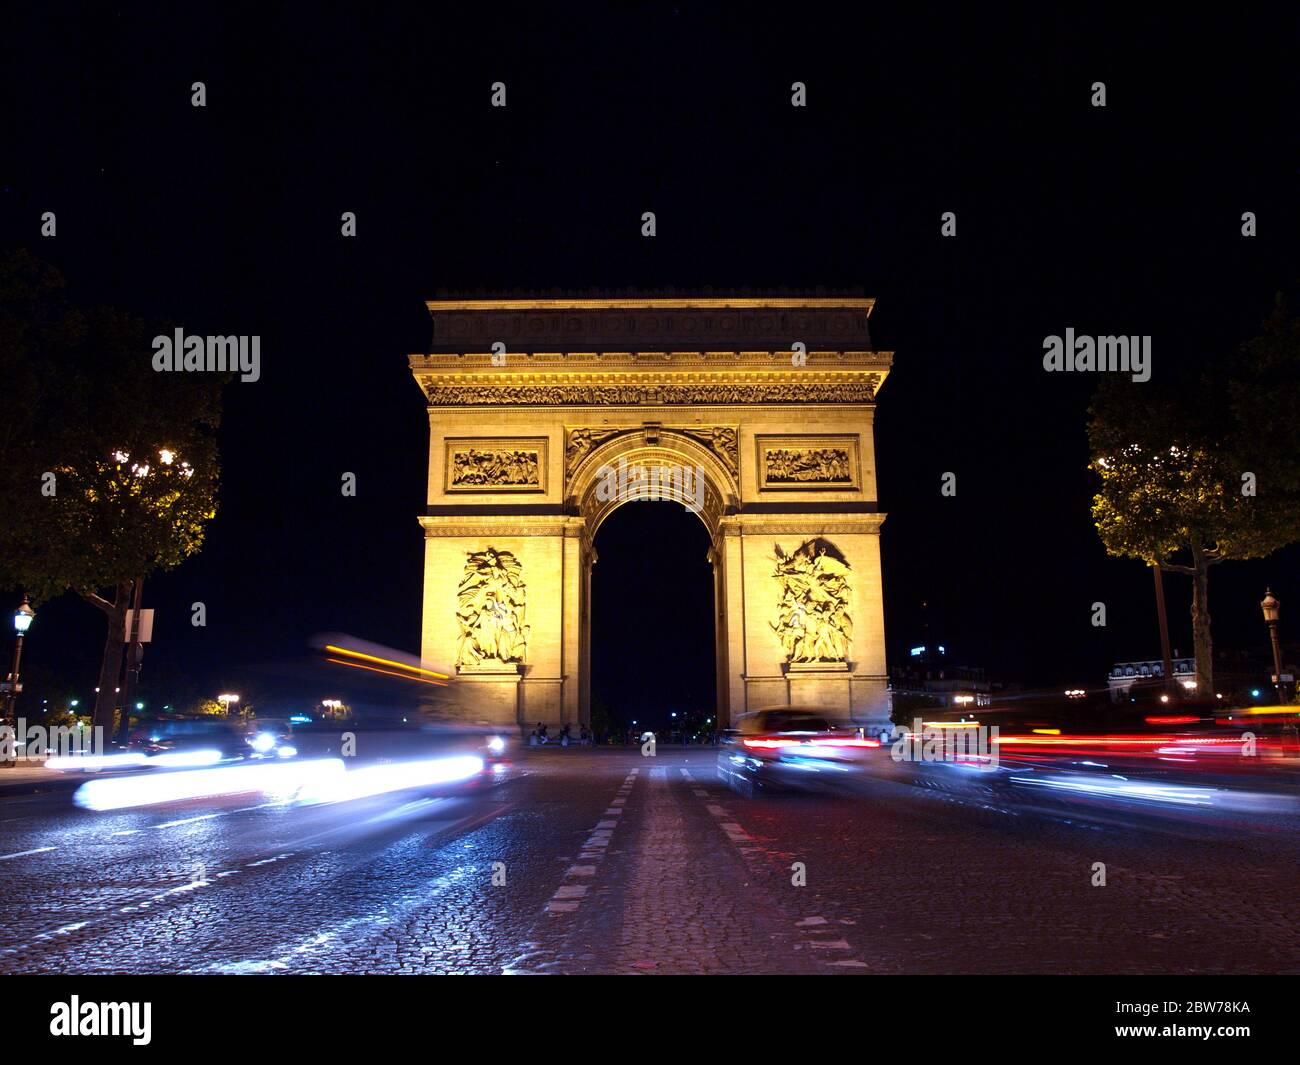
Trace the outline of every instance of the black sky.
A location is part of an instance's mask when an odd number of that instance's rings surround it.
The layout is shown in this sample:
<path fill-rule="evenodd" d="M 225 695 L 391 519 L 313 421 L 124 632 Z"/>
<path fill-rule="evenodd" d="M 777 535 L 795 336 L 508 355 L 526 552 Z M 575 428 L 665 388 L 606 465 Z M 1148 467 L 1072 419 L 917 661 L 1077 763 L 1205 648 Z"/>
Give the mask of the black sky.
<path fill-rule="evenodd" d="M 965 16 L 738 6 L 498 7 L 415 12 L 265 5 L 209 11 L 85 4 L 31 15 L 5 32 L 6 146 L 0 197 L 5 246 L 25 246 L 65 271 L 73 298 L 170 318 L 191 332 L 262 335 L 263 380 L 227 389 L 221 507 L 202 555 L 147 586 L 160 617 L 144 680 L 177 668 L 210 687 L 262 686 L 269 697 L 315 699 L 340 685 L 290 671 L 314 631 L 342 631 L 399 648 L 418 648 L 426 437 L 423 401 L 404 360 L 430 339 L 423 301 L 443 290 L 498 292 L 672 287 L 681 292 L 860 287 L 876 298 L 875 345 L 897 355 L 876 419 L 890 657 L 916 640 L 927 601 L 932 629 L 956 658 L 1030 684 L 1100 685 L 1110 661 L 1158 653 L 1149 579 L 1140 564 L 1107 559 L 1090 524 L 1084 412 L 1095 381 L 1042 372 L 1042 337 L 1065 330 L 1153 336 L 1155 394 L 1171 366 L 1226 350 L 1251 333 L 1296 273 L 1295 18 L 1216 11 L 1216 17 L 1048 15 L 1010 22 L 982 7 Z M 689 603 L 709 594 L 695 529 L 627 507 L 601 532 L 601 566 Z M 660 668 L 636 671 L 637 698 L 649 708 L 712 691 L 711 639 L 655 643 L 659 610 L 629 595 L 596 601 L 603 647 L 633 647 Z M 1211 592 L 1218 643 L 1251 649 L 1264 640 L 1257 604 L 1266 582 L 1300 610 L 1299 554 L 1216 569 Z M 45 607 L 28 643 L 29 662 L 93 680 L 103 620 L 70 598 Z M 1191 651 L 1185 583 L 1169 581 L 1175 645 Z M 612 698 L 616 671 L 598 661 L 595 681 Z M 58 212 L 58 238 L 39 237 L 43 210 Z M 208 604 L 208 628 L 188 625 L 193 600 Z M 507 83 L 508 108 L 488 106 L 493 81 Z M 958 238 L 940 238 L 940 214 L 957 213 Z M 341 212 L 356 211 L 359 236 L 339 236 Z M 1258 214 L 1259 237 L 1239 235 L 1243 210 Z M 358 474 L 358 498 L 340 496 L 341 472 Z M 939 496 L 942 472 L 958 473 L 957 498 Z M 639 236 L 644 210 L 657 212 L 658 237 Z M 1089 624 L 1094 600 L 1110 607 L 1105 630 Z M 807 83 L 808 107 L 789 106 L 794 80 Z M 1090 107 L 1092 82 L 1106 82 L 1108 107 Z M 189 105 L 194 80 L 207 83 L 208 107 Z"/>

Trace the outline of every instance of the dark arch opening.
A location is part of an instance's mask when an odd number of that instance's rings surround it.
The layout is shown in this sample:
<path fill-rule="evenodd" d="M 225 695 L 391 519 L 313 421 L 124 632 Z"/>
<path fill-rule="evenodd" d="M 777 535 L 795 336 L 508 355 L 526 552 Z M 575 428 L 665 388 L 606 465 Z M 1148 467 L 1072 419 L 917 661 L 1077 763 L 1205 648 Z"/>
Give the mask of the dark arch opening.
<path fill-rule="evenodd" d="M 667 732 L 685 723 L 692 730 L 708 730 L 716 720 L 716 677 L 713 574 L 707 555 L 711 539 L 701 519 L 676 502 L 633 501 L 619 507 L 602 522 L 595 539 L 598 561 L 591 574 L 591 703 L 593 728 L 623 734 L 633 726 Z"/>

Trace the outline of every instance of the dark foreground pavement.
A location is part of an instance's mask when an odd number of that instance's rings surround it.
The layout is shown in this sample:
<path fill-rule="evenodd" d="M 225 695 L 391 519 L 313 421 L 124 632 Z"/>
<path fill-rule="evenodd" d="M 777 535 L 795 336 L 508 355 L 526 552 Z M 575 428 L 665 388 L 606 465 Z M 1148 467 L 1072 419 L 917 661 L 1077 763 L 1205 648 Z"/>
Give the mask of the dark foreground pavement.
<path fill-rule="evenodd" d="M 880 781 L 854 797 L 738 797 L 717 783 L 712 749 L 661 750 L 651 759 L 631 750 L 527 750 L 493 788 L 468 798 L 388 797 L 314 808 L 266 804 L 257 799 L 197 802 L 117 814 L 75 809 L 69 789 L 0 797 L 0 888 L 8 908 L 0 934 L 0 973 L 1236 973 L 1300 971 L 1300 929 L 1293 906 L 1300 845 L 1294 822 L 1080 819 L 950 794 L 943 789 Z M 1106 887 L 1093 886 L 1097 862 L 1106 864 Z"/>

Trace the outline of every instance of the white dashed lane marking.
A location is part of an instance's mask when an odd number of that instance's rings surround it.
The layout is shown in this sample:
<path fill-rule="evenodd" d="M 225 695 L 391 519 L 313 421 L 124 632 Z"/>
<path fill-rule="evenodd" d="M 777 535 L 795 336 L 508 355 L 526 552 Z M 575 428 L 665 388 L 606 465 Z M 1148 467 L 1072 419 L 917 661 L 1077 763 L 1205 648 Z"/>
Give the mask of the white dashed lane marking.
<path fill-rule="evenodd" d="M 224 813 L 212 813 L 210 814 L 200 815 L 179 820 L 171 821 L 152 826 L 156 830 L 160 830 L 192 824 L 224 816 Z"/>
<path fill-rule="evenodd" d="M 613 832 L 620 824 L 619 820 L 603 819 L 598 821 L 583 845 L 579 857 L 582 862 L 600 862 L 605 856 L 605 849 L 609 846 Z M 588 883 L 568 883 L 558 887 L 546 906 L 546 911 L 551 914 L 576 912 L 588 889 Z M 618 797 L 611 800 L 611 804 L 604 812 L 602 818 L 621 817 L 622 809 L 635 781 L 638 770 L 633 768 L 618 791 Z M 594 864 L 576 864 L 569 867 L 565 874 L 566 878 L 595 878 L 598 866 Z"/>
<path fill-rule="evenodd" d="M 808 916 L 793 922 L 802 944 L 815 951 L 836 952 L 851 952 L 854 947 L 845 939 L 825 939 L 839 930 L 830 927 L 831 922 L 824 916 Z M 761 846 L 744 846 L 755 841 L 738 821 L 732 820 L 732 816 L 724 806 L 714 803 L 706 803 L 705 808 L 747 862 L 755 861 L 762 852 Z M 868 963 L 855 959 L 830 960 L 823 956 L 820 964 L 847 969 L 870 969 Z M 708 793 L 702 789 L 692 788 L 693 794 L 698 798 L 709 798 Z M 847 924 L 851 922 L 841 920 L 840 924 Z M 683 777 L 688 774 L 683 770 Z"/>

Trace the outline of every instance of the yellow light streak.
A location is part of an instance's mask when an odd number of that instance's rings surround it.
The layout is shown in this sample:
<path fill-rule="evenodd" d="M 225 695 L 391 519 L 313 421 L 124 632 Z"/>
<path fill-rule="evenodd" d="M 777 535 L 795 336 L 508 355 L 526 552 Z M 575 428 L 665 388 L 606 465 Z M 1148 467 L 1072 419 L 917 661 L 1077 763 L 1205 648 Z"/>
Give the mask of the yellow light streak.
<path fill-rule="evenodd" d="M 395 672 L 337 658 L 326 658 L 327 662 L 361 669 L 416 682 L 440 686 L 446 686 L 445 681 L 435 680 L 430 680 L 408 674 Z"/>
<path fill-rule="evenodd" d="M 331 653 L 364 660 L 415 672 L 442 679 L 448 679 L 448 675 L 414 666 L 404 663 L 332 645 L 326 645 L 325 650 Z"/>

